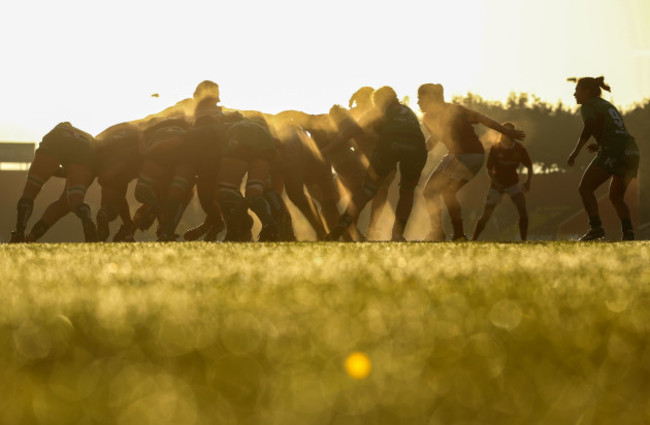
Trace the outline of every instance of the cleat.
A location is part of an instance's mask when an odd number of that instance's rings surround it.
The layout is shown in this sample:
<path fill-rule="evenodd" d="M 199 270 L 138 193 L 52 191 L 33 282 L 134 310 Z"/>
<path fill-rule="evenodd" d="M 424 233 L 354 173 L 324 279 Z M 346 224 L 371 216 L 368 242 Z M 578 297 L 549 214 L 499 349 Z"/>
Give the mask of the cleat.
<path fill-rule="evenodd" d="M 340 224 L 336 224 L 332 229 L 327 235 L 325 239 L 325 240 L 330 241 L 338 241 L 343 234 L 345 233 L 346 229 L 346 227 Z"/>
<path fill-rule="evenodd" d="M 403 235 L 398 234 L 394 234 L 393 236 L 392 234 L 391 241 L 394 242 L 407 242 Z"/>
<path fill-rule="evenodd" d="M 622 233 L 622 241 L 631 241 L 635 240 L 634 232 L 631 230 L 627 230 Z"/>
<path fill-rule="evenodd" d="M 203 240 L 207 242 L 216 242 L 217 240 L 218 234 L 225 230 L 225 223 L 221 222 L 217 224 L 212 226 L 205 235 L 205 236 Z"/>
<path fill-rule="evenodd" d="M 113 239 L 113 242 L 133 242 L 135 241 L 133 232 L 130 230 L 130 226 L 125 225 L 123 224 L 118 230 Z"/>
<path fill-rule="evenodd" d="M 187 241 L 194 241 L 207 234 L 211 230 L 209 226 L 204 223 L 203 224 L 188 230 L 183 234 L 183 239 Z"/>
<path fill-rule="evenodd" d="M 24 232 L 20 231 L 12 231 L 11 234 L 11 238 L 9 242 L 10 243 L 21 243 L 25 242 L 25 236 Z"/>
<path fill-rule="evenodd" d="M 259 234 L 258 239 L 259 242 L 270 242 L 277 241 L 279 236 L 278 227 L 274 224 L 268 224 L 263 226 Z"/>
<path fill-rule="evenodd" d="M 589 231 L 579 238 L 579 241 L 583 242 L 587 241 L 591 241 L 603 239 L 605 235 L 604 229 L 600 228 L 591 228 Z"/>
<path fill-rule="evenodd" d="M 453 235 L 451 239 L 452 242 L 466 242 L 469 240 L 466 235 L 462 234 L 460 235 Z"/>

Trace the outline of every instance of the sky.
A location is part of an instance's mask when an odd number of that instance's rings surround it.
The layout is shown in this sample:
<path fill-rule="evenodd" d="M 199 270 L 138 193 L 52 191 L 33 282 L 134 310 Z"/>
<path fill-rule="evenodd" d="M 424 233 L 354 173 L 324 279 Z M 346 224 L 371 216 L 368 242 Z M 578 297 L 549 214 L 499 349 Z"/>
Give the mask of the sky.
<path fill-rule="evenodd" d="M 444 84 L 446 99 L 471 92 L 492 100 L 505 100 L 511 92 L 532 94 L 550 103 L 574 104 L 572 84 L 565 81 L 567 77 L 604 75 L 613 92 L 604 96 L 624 109 L 650 97 L 650 0 L 546 0 L 542 2 L 518 0 L 403 0 L 399 2 L 352 0 L 201 1 L 133 0 L 23 0 L 3 3 L 0 7 L 0 53 L 2 68 L 0 83 L 0 141 L 37 141 L 57 123 L 65 120 L 93 135 L 118 122 L 141 118 L 189 97 L 198 83 L 206 78 L 219 83 L 224 106 L 275 113 L 289 108 L 314 113 L 326 112 L 332 104 L 346 104 L 351 94 L 361 86 L 393 85 L 400 97 L 410 96 L 414 107 L 418 85 L 429 82 Z"/>

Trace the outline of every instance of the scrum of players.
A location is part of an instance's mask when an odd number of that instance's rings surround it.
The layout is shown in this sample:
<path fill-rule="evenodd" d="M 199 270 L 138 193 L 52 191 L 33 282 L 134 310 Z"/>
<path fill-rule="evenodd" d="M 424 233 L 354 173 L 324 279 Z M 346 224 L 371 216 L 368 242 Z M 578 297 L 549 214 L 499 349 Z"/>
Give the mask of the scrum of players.
<path fill-rule="evenodd" d="M 378 216 L 387 203 L 388 188 L 399 172 L 399 193 L 390 240 L 405 241 L 405 229 L 413 208 L 415 192 L 430 151 L 439 142 L 449 151 L 427 178 L 422 191 L 430 221 L 428 241 L 467 241 L 457 194 L 484 166 L 486 152 L 473 127 L 479 123 L 501 134 L 498 142 L 488 150 L 486 169 L 490 180 L 484 212 L 476 223 L 471 240 L 477 240 L 504 193 L 509 196 L 518 210 L 520 239 L 526 242 L 528 225 L 525 196 L 533 175 L 532 161 L 521 142 L 526 135 L 512 123 L 500 123 L 480 113 L 446 101 L 441 84 L 422 84 L 418 91 L 418 104 L 423 115 L 419 118 L 397 95 L 391 87 L 363 87 L 352 95 L 347 109 L 337 104 L 325 114 L 313 115 L 291 110 L 272 115 L 256 111 L 233 110 L 220 106 L 219 85 L 206 79 L 197 86 L 192 98 L 144 119 L 113 125 L 94 137 L 64 121 L 43 137 L 30 167 L 22 195 L 18 201 L 16 226 L 9 242 L 37 242 L 59 219 L 71 212 L 79 218 L 86 242 L 132 242 L 138 230 L 145 231 L 157 223 L 156 237 L 163 242 L 180 240 L 176 227 L 195 193 L 206 219 L 182 235 L 183 240 L 217 241 L 242 242 L 253 241 L 253 213 L 262 224 L 257 241 L 295 241 L 292 219 L 282 194 L 286 195 L 311 226 L 318 240 L 362 241 L 366 239 L 357 224 L 361 211 L 371 202 L 368 235 L 377 234 Z M 567 162 L 571 167 L 584 144 L 593 136 L 596 142 L 587 147 L 588 151 L 597 153 L 582 179 L 579 192 L 589 218 L 590 229 L 580 240 L 598 240 L 604 236 L 593 191 L 611 177 L 610 196 L 621 221 L 623 241 L 635 239 L 623 194 L 638 170 L 639 154 L 635 141 L 628 133 L 616 108 L 601 98 L 601 89 L 609 90 L 602 77 L 577 79 L 575 95 L 585 126 Z M 28 232 L 28 222 L 41 187 L 52 177 L 65 178 L 65 186 L 60 198 L 50 204 Z M 84 202 L 86 190 L 96 178 L 101 190 L 101 203 L 94 220 L 89 205 Z M 135 199 L 141 204 L 132 215 L 126 198 L 129 184 L 135 180 Z M 448 237 L 443 230 L 443 206 L 451 219 L 452 234 Z M 527 168 L 527 180 L 520 185 L 517 171 L 521 164 Z M 110 237 L 110 222 L 121 219 L 119 230 Z M 342 213 L 337 208 L 342 199 L 348 202 Z"/>

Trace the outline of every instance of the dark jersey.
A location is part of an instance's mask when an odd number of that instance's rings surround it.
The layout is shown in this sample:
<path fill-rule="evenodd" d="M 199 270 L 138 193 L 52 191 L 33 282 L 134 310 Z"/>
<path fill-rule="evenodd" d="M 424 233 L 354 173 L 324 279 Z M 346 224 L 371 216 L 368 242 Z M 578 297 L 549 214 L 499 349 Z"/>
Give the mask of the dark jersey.
<path fill-rule="evenodd" d="M 485 151 L 479 139 L 474 130 L 473 125 L 479 123 L 472 118 L 469 110 L 459 105 L 446 103 L 440 111 L 435 114 L 426 114 L 425 121 L 429 130 L 433 133 L 432 136 L 442 142 L 447 148 L 451 154 L 461 154 L 484 153 Z"/>
<path fill-rule="evenodd" d="M 406 141 L 424 142 L 424 138 L 418 118 L 412 110 L 403 104 L 396 103 L 389 106 L 385 111 L 382 118 L 378 122 L 374 130 L 379 134 L 380 142 L 384 140 L 393 142 Z"/>
<path fill-rule="evenodd" d="M 518 142 L 514 142 L 512 146 L 507 148 L 498 143 L 491 147 L 488 156 L 486 167 L 488 170 L 492 170 L 495 181 L 505 187 L 511 186 L 515 184 L 519 181 L 517 170 L 520 164 L 522 164 L 527 167 L 531 167 L 532 163 L 526 148 Z"/>
<path fill-rule="evenodd" d="M 593 97 L 581 105 L 581 116 L 584 122 L 588 120 L 595 120 L 596 124 L 596 133 L 593 135 L 599 146 L 612 155 L 624 155 L 626 150 L 636 150 L 636 144 L 633 138 L 628 132 L 621 116 L 617 109 L 610 103 L 599 97 Z"/>
<path fill-rule="evenodd" d="M 141 161 L 140 148 L 140 141 L 142 132 L 138 126 L 130 123 L 121 123 L 108 128 L 96 136 L 95 165 L 95 170 L 98 176 L 108 172 L 117 167 L 121 169 L 120 173 L 135 178 L 138 173 Z"/>
<path fill-rule="evenodd" d="M 69 163 L 85 165 L 92 169 L 94 165 L 95 146 L 96 142 L 93 136 L 73 126 L 68 122 L 62 122 L 44 136 L 38 148 L 37 152 L 51 155 L 59 159 L 64 166 Z"/>

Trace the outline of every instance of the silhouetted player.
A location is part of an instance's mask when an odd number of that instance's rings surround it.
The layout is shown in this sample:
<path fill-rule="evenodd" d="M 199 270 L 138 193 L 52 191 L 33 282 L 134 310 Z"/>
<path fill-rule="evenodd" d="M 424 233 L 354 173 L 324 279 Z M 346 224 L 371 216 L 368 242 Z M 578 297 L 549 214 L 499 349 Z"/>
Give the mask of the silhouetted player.
<path fill-rule="evenodd" d="M 626 129 L 622 117 L 617 109 L 610 103 L 601 98 L 602 90 L 610 91 L 610 87 L 604 83 L 604 77 L 593 78 L 585 76 L 577 81 L 574 96 L 577 103 L 581 105 L 581 116 L 584 123 L 583 130 L 574 149 L 567 160 L 568 166 L 573 166 L 576 158 L 584 144 L 593 136 L 597 142 L 586 147 L 589 152 L 597 152 L 596 156 L 585 171 L 579 186 L 579 192 L 585 209 L 588 215 L 590 230 L 579 239 L 583 241 L 589 241 L 603 238 L 605 234 L 600 220 L 597 201 L 593 192 L 611 177 L 609 197 L 621 222 L 622 240 L 634 240 L 634 233 L 629 210 L 624 200 L 626 190 L 631 180 L 637 175 L 640 155 L 636 142 Z"/>
<path fill-rule="evenodd" d="M 69 211 L 74 212 L 81 221 L 86 242 L 92 242 L 96 241 L 96 228 L 92 220 L 90 207 L 83 201 L 88 187 L 94 181 L 93 168 L 95 141 L 91 135 L 74 127 L 68 122 L 62 122 L 44 136 L 36 152 L 28 173 L 27 180 L 22 195 L 17 204 L 17 220 L 16 227 L 12 234 L 10 242 L 28 242 L 37 240 L 57 220 L 61 217 L 61 213 L 49 214 L 53 207 L 65 214 Z M 43 218 L 36 223 L 29 235 L 25 236 L 26 227 L 33 210 L 34 200 L 40 192 L 43 185 L 54 175 L 59 175 L 66 178 L 65 194 L 59 200 L 54 202 L 46 211 Z M 54 220 L 48 221 L 48 216 L 52 216 Z"/>
<path fill-rule="evenodd" d="M 496 207 L 501 201 L 504 194 L 508 195 L 516 206 L 519 216 L 519 224 L 520 240 L 527 241 L 528 218 L 524 193 L 529 191 L 533 170 L 532 163 L 526 148 L 521 144 L 502 134 L 499 138 L 499 142 L 491 147 L 488 156 L 486 167 L 490 182 L 486 201 L 483 213 L 477 223 L 471 240 L 477 240 Z M 520 184 L 517 170 L 520 165 L 524 165 L 527 169 L 527 178 L 524 184 Z M 507 122 L 501 125 L 515 130 L 515 126 L 511 123 Z"/>
<path fill-rule="evenodd" d="M 328 240 L 337 240 L 351 226 L 357 222 L 360 211 L 374 197 L 383 181 L 399 163 L 400 173 L 400 188 L 392 234 L 392 241 L 404 241 L 404 231 L 412 209 L 415 188 L 418 184 L 421 172 L 426 162 L 427 156 L 425 141 L 418 118 L 410 108 L 400 103 L 395 92 L 391 87 L 386 86 L 378 89 L 373 96 L 375 108 L 368 113 L 373 115 L 368 121 L 368 128 L 373 129 L 377 139 L 362 189 L 354 193 L 346 210 L 328 236 Z"/>
<path fill-rule="evenodd" d="M 468 240 L 464 234 L 460 205 L 455 194 L 475 176 L 483 165 L 485 151 L 473 128 L 474 124 L 482 124 L 516 140 L 525 138 L 524 132 L 503 126 L 489 117 L 459 105 L 444 102 L 443 87 L 439 84 L 424 84 L 418 88 L 418 103 L 424 115 L 423 122 L 430 135 L 427 146 L 430 150 L 437 141 L 442 142 L 449 150 L 429 178 L 423 191 L 431 219 L 432 228 L 428 239 L 438 241 L 446 239 L 442 230 L 442 216 L 439 199 L 442 196 L 453 225 L 452 240 Z"/>

